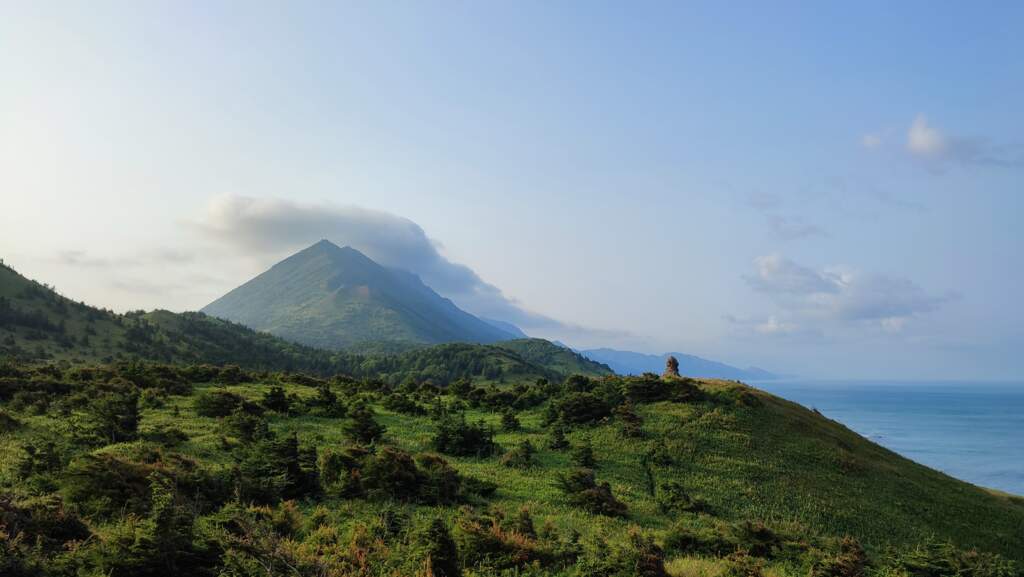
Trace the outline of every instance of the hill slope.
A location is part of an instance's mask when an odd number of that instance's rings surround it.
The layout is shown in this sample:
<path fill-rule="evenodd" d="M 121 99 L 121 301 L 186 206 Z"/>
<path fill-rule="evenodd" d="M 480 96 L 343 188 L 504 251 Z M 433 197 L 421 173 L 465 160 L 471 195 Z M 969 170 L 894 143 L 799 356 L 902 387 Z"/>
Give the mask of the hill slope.
<path fill-rule="evenodd" d="M 494 345 L 514 352 L 527 361 L 549 368 L 563 374 L 580 374 L 592 376 L 610 375 L 614 373 L 611 368 L 602 363 L 594 361 L 572 350 L 543 339 L 532 338 L 503 341 Z"/>
<path fill-rule="evenodd" d="M 680 374 L 698 377 L 746 380 L 771 379 L 778 377 L 767 371 L 754 367 L 743 369 L 695 356 L 677 352 L 655 355 L 605 348 L 598 348 L 579 351 L 583 356 L 611 367 L 616 373 L 638 375 L 648 371 L 659 375 L 664 369 L 666 360 L 669 356 L 675 356 L 679 363 Z"/>
<path fill-rule="evenodd" d="M 329 351 L 297 344 L 235 323 L 195 312 L 175 313 L 161 310 L 121 315 L 91 307 L 59 295 L 49 287 L 26 278 L 6 266 L 0 265 L 0 355 L 37 361 L 106 362 L 121 360 L 139 360 L 183 364 L 236 364 L 248 369 L 298 371 L 324 375 L 379 376 L 395 383 L 409 378 L 445 384 L 460 377 L 495 382 L 544 378 L 560 380 L 572 372 L 594 376 L 608 373 L 605 367 L 589 361 L 577 361 L 569 350 L 552 355 L 527 354 L 544 349 L 546 341 L 534 340 L 528 351 L 514 344 L 505 349 L 489 345 L 456 344 L 428 346 L 405 343 L 364 343 L 368 354 Z M 547 342 L 548 349 L 561 349 Z"/>
<path fill-rule="evenodd" d="M 266 271 L 203 308 L 203 312 L 304 344 L 329 349 L 341 349 L 369 341 L 389 341 L 432 344 L 450 342 L 489 343 L 514 337 L 510 334 L 463 311 L 425 285 L 415 275 L 382 267 L 358 251 L 349 247 L 341 248 L 324 240 L 278 263 Z"/>
<path fill-rule="evenodd" d="M 171 558 L 180 574 L 449 575 L 625 576 L 770 575 L 1019 577 L 1019 568 L 988 553 L 1024 561 L 1024 499 L 991 493 L 906 460 L 807 409 L 738 383 L 614 377 L 570 382 L 566 387 L 525 385 L 508 389 L 461 388 L 440 396 L 430 387 L 383 393 L 370 382 L 333 385 L 341 407 L 324 408 L 323 382 L 244 373 L 226 383 L 180 382 L 195 372 L 118 375 L 117 370 L 33 369 L 5 366 L 0 374 L 0 449 L 16 458 L 0 460 L 0 535 L 5 568 L 18 575 L 37 565 L 43 574 L 157 575 Z M 570 446 L 591 446 L 594 471 L 578 471 L 579 451 L 555 444 L 550 414 L 557 414 Z M 501 427 L 495 449 L 487 439 L 506 420 L 507 398 L 516 399 L 518 427 Z M 426 407 L 452 407 L 471 404 L 464 415 L 427 414 Z M 36 396 L 24 383 L 45 383 L 53 394 Z M 134 395 L 149 399 L 141 412 L 132 413 Z M 471 438 L 458 433 L 479 420 Z M 118 426 L 112 443 L 107 419 Z"/>

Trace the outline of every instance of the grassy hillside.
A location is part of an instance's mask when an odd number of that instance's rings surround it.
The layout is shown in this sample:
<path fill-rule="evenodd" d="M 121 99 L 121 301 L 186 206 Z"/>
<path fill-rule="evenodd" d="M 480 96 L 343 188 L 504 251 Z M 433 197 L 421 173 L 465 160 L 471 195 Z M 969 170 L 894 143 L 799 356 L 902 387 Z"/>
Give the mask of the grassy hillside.
<path fill-rule="evenodd" d="M 0 465 L 0 567 L 14 575 L 35 565 L 45 574 L 159 575 L 173 570 L 188 575 L 573 575 L 577 576 L 754 575 L 954 575 L 1019 576 L 1024 553 L 1024 500 L 971 486 L 901 458 L 812 411 L 735 382 L 574 377 L 560 384 L 511 383 L 501 388 L 457 384 L 444 391 L 413 385 L 392 388 L 372 379 L 323 381 L 286 375 L 166 367 L 36 370 L 7 366 L 0 370 L 0 450 L 6 457 Z"/>
<path fill-rule="evenodd" d="M 529 338 L 498 342 L 496 346 L 512 351 L 529 362 L 549 368 L 564 375 L 581 374 L 596 376 L 613 374 L 612 369 L 605 364 L 591 360 L 576 352 L 543 339 Z"/>
<path fill-rule="evenodd" d="M 124 360 L 143 360 L 178 363 L 236 364 L 249 369 L 299 371 L 323 375 L 342 374 L 360 377 L 373 376 L 397 383 L 407 379 L 445 384 L 458 378 L 472 378 L 481 381 L 535 380 L 539 378 L 559 379 L 574 372 L 593 375 L 604 374 L 605 368 L 595 363 L 567 362 L 565 358 L 573 355 L 557 354 L 527 359 L 509 349 L 483 345 L 460 344 L 405 347 L 389 344 L 367 345 L 365 354 L 321 350 L 301 345 L 227 321 L 194 312 L 174 313 L 167 311 L 137 312 L 121 315 L 91 307 L 59 295 L 49 287 L 26 278 L 0 264 L 0 358 L 7 356 L 27 360 L 82 362 L 110 362 Z M 544 348 L 537 342 L 531 349 Z"/>

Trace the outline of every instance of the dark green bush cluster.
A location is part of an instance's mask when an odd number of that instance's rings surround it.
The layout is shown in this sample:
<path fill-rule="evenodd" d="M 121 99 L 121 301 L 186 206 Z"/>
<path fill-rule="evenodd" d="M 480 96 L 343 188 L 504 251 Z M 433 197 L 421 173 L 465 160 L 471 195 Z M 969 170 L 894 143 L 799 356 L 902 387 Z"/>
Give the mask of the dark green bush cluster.
<path fill-rule="evenodd" d="M 472 456 L 483 457 L 492 455 L 498 451 L 499 447 L 493 440 L 494 432 L 490 427 L 483 423 L 471 423 L 466 421 L 464 414 L 460 414 L 456 417 L 449 415 L 442 417 L 437 426 L 437 430 L 431 441 L 433 449 L 441 453 L 458 456 Z"/>
<path fill-rule="evenodd" d="M 700 513 L 701 512 L 710 512 L 710 507 L 706 502 L 698 498 L 691 496 L 679 482 L 673 481 L 668 481 L 658 487 L 656 496 L 659 509 L 666 514 L 686 512 Z"/>
<path fill-rule="evenodd" d="M 400 393 L 393 393 L 384 398 L 382 404 L 385 409 L 404 415 L 415 416 L 421 416 L 426 414 L 426 409 L 408 396 Z"/>
<path fill-rule="evenodd" d="M 302 446 L 295 434 L 281 438 L 268 434 L 255 442 L 239 449 L 235 455 L 236 463 L 232 471 L 233 492 L 244 502 L 272 503 L 285 499 L 299 499 L 317 494 L 320 488 L 317 465 L 318 459 L 316 447 Z"/>
<path fill-rule="evenodd" d="M 235 410 L 243 407 L 246 402 L 244 398 L 234 393 L 224 390 L 215 390 L 217 389 L 202 393 L 195 398 L 194 405 L 195 411 L 200 416 L 214 418 L 225 417 L 231 415 Z"/>
<path fill-rule="evenodd" d="M 560 568 L 575 562 L 581 550 L 574 535 L 563 537 L 550 525 L 537 530 L 528 510 L 522 508 L 516 515 L 506 516 L 502 509 L 493 508 L 479 513 L 471 509 L 463 509 L 456 522 L 455 537 L 459 556 L 464 566 L 472 568 L 476 571 L 509 571 L 530 566 Z"/>
<path fill-rule="evenodd" d="M 629 533 L 625 542 L 612 546 L 601 540 L 591 546 L 576 568 L 576 575 L 580 577 L 669 577 L 665 565 L 665 553 L 655 542 L 653 538 L 633 529 Z"/>
<path fill-rule="evenodd" d="M 508 467 L 525 469 L 530 467 L 534 464 L 533 457 L 536 451 L 530 440 L 526 440 L 509 451 L 502 456 L 501 462 L 504 466 Z"/>
<path fill-rule="evenodd" d="M 368 445 L 372 444 L 379 440 L 385 432 L 387 428 L 377 422 L 373 411 L 367 404 L 358 404 L 350 413 L 350 421 L 344 425 L 343 429 L 347 437 L 352 441 L 359 444 Z"/>
<path fill-rule="evenodd" d="M 597 483 L 593 469 L 579 468 L 559 477 L 558 483 L 570 504 L 581 508 L 591 513 L 609 516 L 625 516 L 627 512 L 627 506 L 613 496 L 610 484 L 606 482 Z"/>
<path fill-rule="evenodd" d="M 415 457 L 408 453 L 391 447 L 385 447 L 372 453 L 357 446 L 341 450 L 328 449 L 320 455 L 319 467 L 321 480 L 324 490 L 329 494 L 347 497 L 362 497 L 378 500 L 391 500 L 436 505 L 452 504 L 492 493 L 494 488 L 481 481 L 462 476 L 442 458 L 436 455 L 422 454 Z"/>
<path fill-rule="evenodd" d="M 59 482 L 61 495 L 84 516 L 106 519 L 129 512 L 142 516 L 147 513 L 152 498 L 150 477 L 156 475 L 171 480 L 184 495 L 189 495 L 195 509 L 207 509 L 227 498 L 229 487 L 226 478 L 203 467 L 190 458 L 152 446 L 140 446 L 124 456 L 100 450 L 76 457 L 61 474 Z"/>

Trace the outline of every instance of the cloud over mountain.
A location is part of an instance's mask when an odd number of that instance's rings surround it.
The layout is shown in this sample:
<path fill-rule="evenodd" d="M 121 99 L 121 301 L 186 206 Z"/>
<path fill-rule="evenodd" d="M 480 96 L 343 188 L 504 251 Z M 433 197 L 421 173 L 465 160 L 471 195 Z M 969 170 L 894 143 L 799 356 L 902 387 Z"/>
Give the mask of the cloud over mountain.
<path fill-rule="evenodd" d="M 199 218 L 191 223 L 208 237 L 238 253 L 269 260 L 294 251 L 323 238 L 342 246 L 347 245 L 357 249 L 384 266 L 410 271 L 420 276 L 425 283 L 463 308 L 479 316 L 511 322 L 528 330 L 551 330 L 567 336 L 577 333 L 594 333 L 592 329 L 571 325 L 526 309 L 495 286 L 483 280 L 469 267 L 451 261 L 442 254 L 436 241 L 432 240 L 419 225 L 409 219 L 385 212 L 354 206 L 340 206 L 329 204 L 303 204 L 281 199 L 257 198 L 234 195 L 221 195 L 210 200 Z"/>

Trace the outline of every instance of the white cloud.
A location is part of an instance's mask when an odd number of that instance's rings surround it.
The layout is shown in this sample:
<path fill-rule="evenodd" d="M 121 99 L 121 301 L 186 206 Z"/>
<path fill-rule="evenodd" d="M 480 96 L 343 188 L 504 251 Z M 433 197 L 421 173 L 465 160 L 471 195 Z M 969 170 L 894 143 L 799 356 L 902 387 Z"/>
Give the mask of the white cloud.
<path fill-rule="evenodd" d="M 918 115 L 914 120 L 907 132 L 907 149 L 913 154 L 926 157 L 934 157 L 943 154 L 947 148 L 947 143 L 946 139 L 940 131 L 934 127 L 930 125 L 924 115 Z"/>
<path fill-rule="evenodd" d="M 861 272 L 847 267 L 829 267 L 818 270 L 801 265 L 781 255 L 775 254 L 758 257 L 754 260 L 756 274 L 745 278 L 751 287 L 773 299 L 780 310 L 764 321 L 754 324 L 755 331 L 762 334 L 788 334 L 803 330 L 847 327 L 868 325 L 890 332 L 900 332 L 913 317 L 933 311 L 952 296 L 933 296 L 908 279 Z"/>
<path fill-rule="evenodd" d="M 809 268 L 804 267 L 778 254 L 755 257 L 754 262 L 757 272 L 755 276 L 747 278 L 748 283 L 756 289 L 763 292 L 777 294 L 795 294 L 800 295 L 833 292 L 837 290 L 834 281 Z"/>
<path fill-rule="evenodd" d="M 867 134 L 862 136 L 861 140 L 861 144 L 864 148 L 869 149 L 874 149 L 878 148 L 882 145 L 883 141 L 881 136 L 877 134 Z"/>
<path fill-rule="evenodd" d="M 793 323 L 781 321 L 773 315 L 764 321 L 755 325 L 755 329 L 758 333 L 770 335 L 777 335 L 792 334 L 798 331 L 799 327 Z"/>
<path fill-rule="evenodd" d="M 352 206 L 339 206 L 327 204 L 303 204 L 281 199 L 226 195 L 213 198 L 198 219 L 190 223 L 208 238 L 240 254 L 256 258 L 268 264 L 324 238 L 340 246 L 351 246 L 384 266 L 413 272 L 438 293 L 453 300 L 461 307 L 479 316 L 513 323 L 535 335 L 569 339 L 582 336 L 622 337 L 626 333 L 593 329 L 565 323 L 528 310 L 493 285 L 486 282 L 467 266 L 450 261 L 440 252 L 438 243 L 428 237 L 424 230 L 413 221 L 393 214 Z"/>

